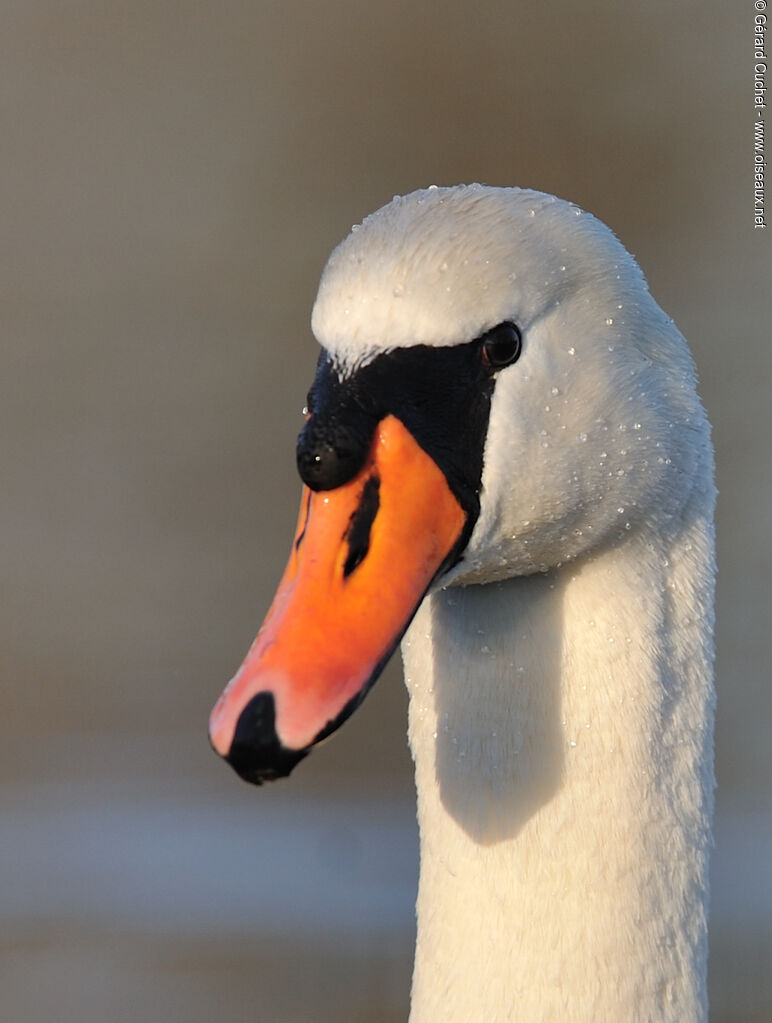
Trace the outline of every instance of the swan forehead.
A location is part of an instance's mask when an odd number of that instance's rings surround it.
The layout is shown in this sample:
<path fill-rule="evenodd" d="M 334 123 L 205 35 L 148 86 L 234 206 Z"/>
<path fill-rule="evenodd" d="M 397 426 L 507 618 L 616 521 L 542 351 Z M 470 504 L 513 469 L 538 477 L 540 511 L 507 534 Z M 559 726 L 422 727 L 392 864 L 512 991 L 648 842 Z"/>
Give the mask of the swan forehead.
<path fill-rule="evenodd" d="M 447 188 L 431 188 L 397 198 L 365 219 L 333 252 L 324 271 L 312 316 L 312 328 L 319 342 L 344 366 L 366 362 L 380 351 L 417 344 L 443 346 L 470 340 L 503 320 L 514 318 L 524 330 L 545 310 L 611 264 L 630 263 L 633 274 L 637 269 L 607 227 L 572 204 L 543 193 L 524 189 L 472 185 Z"/>

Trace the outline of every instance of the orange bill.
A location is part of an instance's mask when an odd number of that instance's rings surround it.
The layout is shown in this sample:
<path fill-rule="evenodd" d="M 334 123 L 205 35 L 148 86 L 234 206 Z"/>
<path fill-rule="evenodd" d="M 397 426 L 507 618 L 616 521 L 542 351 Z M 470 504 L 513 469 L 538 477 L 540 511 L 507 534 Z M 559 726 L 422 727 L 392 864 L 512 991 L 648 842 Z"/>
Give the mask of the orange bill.
<path fill-rule="evenodd" d="M 304 486 L 298 527 L 290 558 L 267 617 L 242 666 L 223 693 L 210 716 L 210 737 L 215 750 L 231 762 L 243 777 L 256 782 L 287 774 L 309 747 L 333 731 L 361 701 L 407 627 L 430 584 L 461 538 L 467 517 L 440 470 L 398 419 L 389 415 L 378 424 L 368 458 L 356 477 L 334 490 L 313 492 Z"/>

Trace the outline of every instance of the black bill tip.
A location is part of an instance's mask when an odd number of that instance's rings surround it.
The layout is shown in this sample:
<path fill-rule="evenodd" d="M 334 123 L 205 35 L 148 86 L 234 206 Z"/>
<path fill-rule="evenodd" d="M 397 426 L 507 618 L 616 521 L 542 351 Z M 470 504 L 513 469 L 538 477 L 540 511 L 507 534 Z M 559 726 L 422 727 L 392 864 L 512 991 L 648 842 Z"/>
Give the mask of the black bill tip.
<path fill-rule="evenodd" d="M 292 750 L 285 747 L 278 737 L 275 727 L 275 704 L 273 694 L 267 691 L 257 693 L 244 708 L 239 717 L 233 740 L 229 752 L 224 758 L 244 780 L 256 785 L 288 776 L 294 768 L 308 753 L 308 749 Z"/>

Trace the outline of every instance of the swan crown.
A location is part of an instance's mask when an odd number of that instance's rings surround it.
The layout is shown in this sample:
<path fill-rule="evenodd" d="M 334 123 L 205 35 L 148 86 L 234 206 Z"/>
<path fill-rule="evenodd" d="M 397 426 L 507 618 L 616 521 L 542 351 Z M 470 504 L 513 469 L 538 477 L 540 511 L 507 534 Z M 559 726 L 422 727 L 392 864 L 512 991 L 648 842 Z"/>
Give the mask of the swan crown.
<path fill-rule="evenodd" d="M 321 345 L 335 355 L 337 363 L 350 368 L 367 362 L 382 350 L 415 345 L 446 346 L 471 340 L 498 323 L 513 318 L 525 330 L 563 299 L 586 289 L 599 302 L 597 282 L 613 279 L 615 294 L 648 295 L 645 280 L 634 260 L 604 224 L 572 203 L 538 191 L 512 187 L 471 186 L 433 187 L 397 197 L 356 226 L 333 252 L 324 270 L 312 316 L 312 328 Z"/>

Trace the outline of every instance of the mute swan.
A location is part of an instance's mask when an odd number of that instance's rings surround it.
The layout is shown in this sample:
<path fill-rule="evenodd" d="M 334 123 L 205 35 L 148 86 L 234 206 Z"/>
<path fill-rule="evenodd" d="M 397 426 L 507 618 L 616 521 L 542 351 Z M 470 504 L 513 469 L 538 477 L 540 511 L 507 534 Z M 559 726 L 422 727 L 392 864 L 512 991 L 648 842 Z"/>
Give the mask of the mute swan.
<path fill-rule="evenodd" d="M 249 782 L 284 776 L 357 707 L 400 638 L 410 699 L 409 737 L 416 768 L 421 855 L 412 1023 L 572 1021 L 576 1023 L 692 1023 L 706 1020 L 706 922 L 712 791 L 713 466 L 708 424 L 696 392 L 692 362 L 681 333 L 655 303 L 633 258 L 601 222 L 567 202 L 531 190 L 465 186 L 423 190 L 395 200 L 357 226 L 332 254 L 323 275 L 311 322 L 322 350 L 297 451 L 304 487 L 297 535 L 284 577 L 259 636 L 211 715 L 212 746 Z"/>

